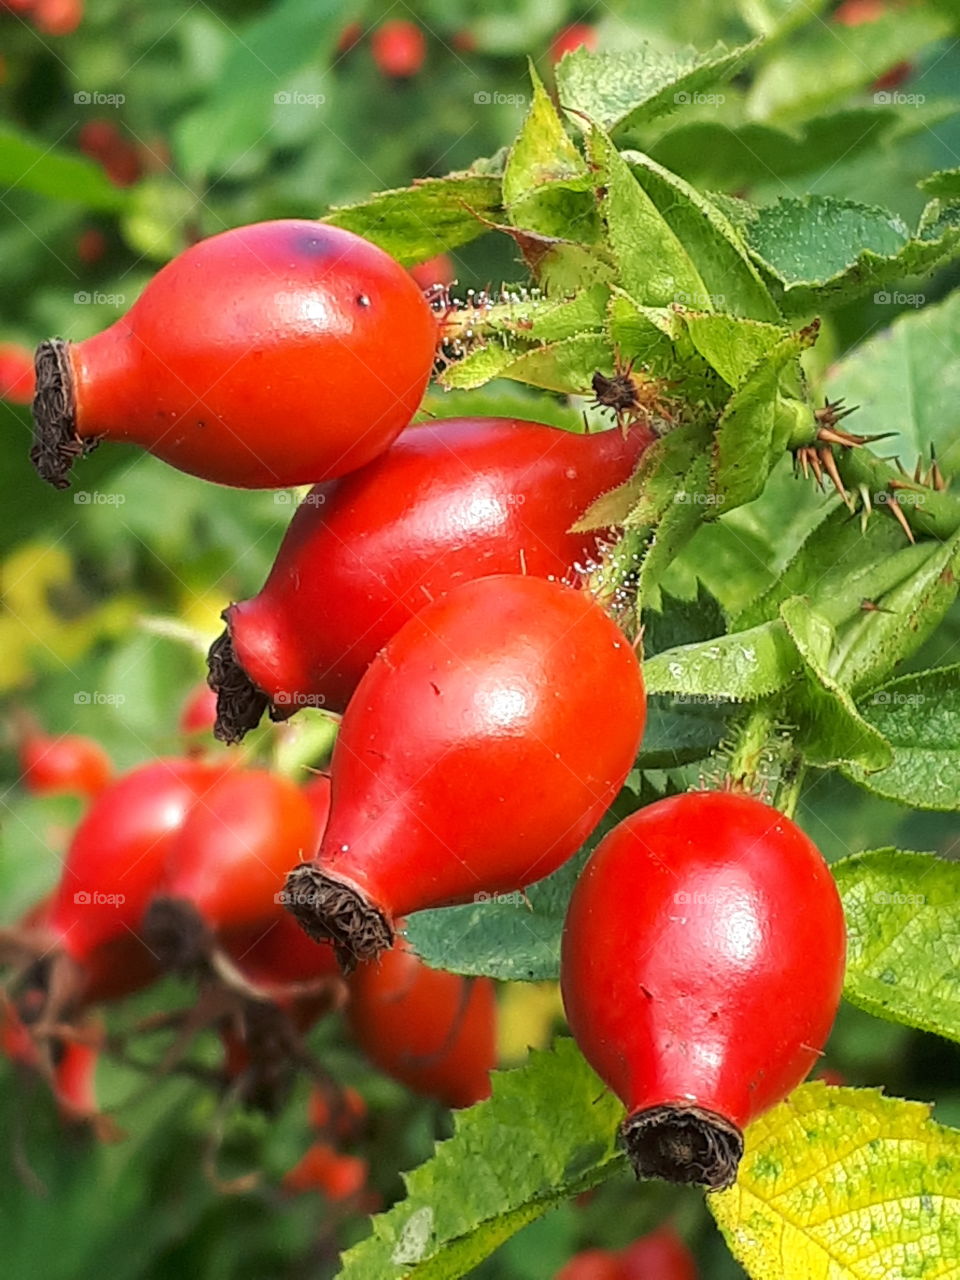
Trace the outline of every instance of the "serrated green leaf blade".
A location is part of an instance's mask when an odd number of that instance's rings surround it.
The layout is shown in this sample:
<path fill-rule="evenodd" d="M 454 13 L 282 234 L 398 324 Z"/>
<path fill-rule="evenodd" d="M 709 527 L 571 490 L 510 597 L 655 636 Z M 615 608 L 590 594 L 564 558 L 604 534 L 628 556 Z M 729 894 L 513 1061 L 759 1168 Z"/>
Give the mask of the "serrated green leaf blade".
<path fill-rule="evenodd" d="M 872 792 L 914 808 L 938 811 L 960 811 L 960 669 L 960 665 L 910 674 L 883 686 L 865 699 L 860 708 L 864 718 L 890 741 L 893 748 L 893 760 L 889 767 L 866 778 L 860 770 L 848 769 L 848 775 Z"/>
<path fill-rule="evenodd" d="M 495 176 L 451 175 L 447 177 L 423 179 L 411 187 L 380 192 L 369 200 L 359 204 L 333 210 L 322 220 L 368 238 L 405 265 L 415 264 L 448 249 L 459 247 L 485 233 L 489 228 L 476 215 L 489 218 L 501 212 L 501 181 Z"/>
<path fill-rule="evenodd" d="M 890 848 L 860 853 L 832 865 L 843 901 L 848 933 L 848 949 L 845 998 L 881 1018 L 920 1028 L 960 1042 L 960 929 L 956 907 L 960 897 L 960 866 L 929 854 L 905 852 Z"/>
<path fill-rule="evenodd" d="M 558 91 L 562 107 L 581 113 L 610 131 L 627 126 L 633 126 L 688 104 L 695 96 L 722 84 L 749 63 L 759 47 L 757 41 L 731 50 L 720 42 L 705 54 L 689 48 L 664 51 L 645 45 L 630 51 L 594 54 L 581 49 L 564 58 L 557 70 Z"/>
<path fill-rule="evenodd" d="M 514 1071 L 493 1073 L 493 1098 L 456 1114 L 454 1137 L 438 1145 L 434 1157 L 407 1176 L 407 1198 L 373 1220 L 373 1235 L 344 1254 L 340 1280 L 428 1280 L 462 1275 L 488 1255 L 510 1234 L 570 1196 L 600 1183 L 624 1166 L 624 1158 L 613 1145 L 623 1107 L 602 1085 L 570 1040 L 560 1040 L 550 1053 L 533 1052 L 527 1065 Z"/>

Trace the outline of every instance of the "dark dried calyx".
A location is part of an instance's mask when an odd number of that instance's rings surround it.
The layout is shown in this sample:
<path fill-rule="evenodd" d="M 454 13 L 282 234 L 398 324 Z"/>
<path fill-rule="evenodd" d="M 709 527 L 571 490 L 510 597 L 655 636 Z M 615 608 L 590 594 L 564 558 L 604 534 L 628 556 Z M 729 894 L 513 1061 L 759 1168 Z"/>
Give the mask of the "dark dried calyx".
<path fill-rule="evenodd" d="M 317 863 L 307 862 L 299 865 L 288 874 L 284 892 L 284 904 L 308 935 L 317 941 L 332 943 L 339 965 L 344 973 L 350 973 L 357 963 L 372 959 L 393 945 L 394 931 L 388 919 L 357 890 L 321 870 Z"/>
<path fill-rule="evenodd" d="M 52 339 L 39 344 L 35 358 L 36 385 L 33 404 L 34 426 L 34 442 L 30 451 L 30 459 L 40 477 L 58 489 L 69 488 L 69 475 L 75 460 L 96 447 L 96 439 L 83 440 L 77 433 L 75 396 L 68 354 L 69 344 L 61 339 Z"/>
<path fill-rule="evenodd" d="M 213 735 L 220 741 L 230 745 L 240 742 L 248 732 L 257 726 L 268 707 L 270 699 L 250 678 L 237 659 L 228 627 L 212 644 L 208 654 L 208 683 L 217 695 L 217 715 Z"/>
<path fill-rule="evenodd" d="M 720 1190 L 734 1184 L 743 1150 L 743 1134 L 737 1126 L 717 1113 L 698 1107 L 675 1104 L 655 1107 L 629 1115 L 621 1125 L 620 1134 L 638 1179 L 657 1178 L 676 1183 L 701 1185 L 711 1190 Z"/>

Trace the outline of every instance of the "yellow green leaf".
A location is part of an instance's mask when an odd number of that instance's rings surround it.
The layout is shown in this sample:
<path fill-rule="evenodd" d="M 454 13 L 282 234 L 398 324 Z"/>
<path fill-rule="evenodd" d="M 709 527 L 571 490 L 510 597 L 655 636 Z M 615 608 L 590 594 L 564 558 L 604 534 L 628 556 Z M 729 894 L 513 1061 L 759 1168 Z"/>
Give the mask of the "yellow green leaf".
<path fill-rule="evenodd" d="M 749 1127 L 738 1182 L 729 1190 L 709 1197 L 710 1206 L 732 1250 L 754 1280 L 956 1280 L 960 1257 L 960 1133 L 931 1121 L 927 1105 L 884 1097 L 879 1091 L 833 1087 L 815 1081 L 796 1090 L 786 1101 Z"/>

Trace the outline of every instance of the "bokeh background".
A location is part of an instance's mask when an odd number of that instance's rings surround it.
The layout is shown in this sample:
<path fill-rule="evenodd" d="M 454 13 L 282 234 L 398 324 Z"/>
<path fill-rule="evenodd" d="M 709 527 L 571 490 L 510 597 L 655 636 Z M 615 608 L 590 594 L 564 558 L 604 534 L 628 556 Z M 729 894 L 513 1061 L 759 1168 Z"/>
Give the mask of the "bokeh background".
<path fill-rule="evenodd" d="M 93 735 L 121 769 L 179 748 L 177 720 L 226 605 L 259 589 L 292 510 L 292 495 L 221 490 L 114 446 L 90 455 L 64 494 L 43 487 L 28 465 L 29 417 L 17 352 L 51 335 L 80 340 L 115 321 L 160 264 L 200 237 L 256 219 L 310 215 L 493 156 L 514 137 L 529 99 L 528 58 L 548 83 L 557 53 L 581 41 L 603 49 L 709 47 L 775 33 L 754 71 L 731 82 L 719 102 L 687 103 L 645 128 L 635 143 L 698 185 L 763 202 L 812 191 L 881 204 L 912 225 L 925 202 L 915 183 L 932 170 L 960 165 L 960 63 L 955 5 L 846 0 L 841 7 L 760 0 L 572 4 L 565 0 L 461 0 L 361 5 L 352 0 L 244 0 L 179 4 L 156 0 L 9 0 L 0 6 L 0 500 L 0 691 L 5 711 L 0 780 L 0 922 L 11 923 L 54 883 L 79 802 L 30 796 L 19 782 L 17 714 L 27 710 L 50 732 Z M 302 1090 L 278 1118 L 219 1113 L 217 1099 L 191 1082 L 105 1061 L 97 1085 L 128 1137 L 106 1148 L 63 1128 L 45 1094 L 0 1063 L 0 1272 L 11 1280 L 109 1274 L 112 1280 L 333 1275 L 337 1249 L 365 1232 L 364 1219 L 278 1187 L 306 1145 Z M 527 1227 L 475 1273 L 507 1280 L 543 1280 L 579 1247 L 622 1244 L 670 1214 L 696 1251 L 705 1277 L 738 1276 L 697 1197 L 621 1182 Z M 448 1115 L 372 1072 L 333 1017 L 316 1029 L 314 1046 L 334 1075 L 359 1085 L 371 1110 L 361 1147 L 384 1205 L 401 1194 L 399 1171 L 421 1161 L 450 1126 Z M 936 1101 L 941 1119 L 960 1121 L 960 1054 L 941 1041 L 843 1009 L 827 1062 L 853 1084 L 883 1084 L 894 1093 Z M 723 603 L 735 605 L 760 588 L 797 541 L 811 510 L 785 467 L 766 501 L 737 513 L 738 539 L 699 541 L 674 577 L 678 591 L 692 583 L 691 564 Z M 800 805 L 799 818 L 829 856 L 888 845 L 958 856 L 958 832 L 950 817 L 907 812 L 829 777 L 813 777 Z M 456 278 L 455 293 L 522 278 L 510 240 L 492 234 L 422 271 L 422 283 Z M 502 991 L 502 1059 L 515 1061 L 559 1026 L 555 991 L 534 988 Z M 582 408 L 503 383 L 469 395 L 430 393 L 427 413 L 514 411 L 573 425 Z M 842 307 L 828 322 L 811 373 L 890 322 L 905 305 L 887 297 Z M 190 998 L 173 979 L 109 1017 L 119 1023 Z M 207 1176 L 213 1159 L 225 1177 L 260 1169 L 261 1185 L 246 1194 L 224 1194 Z M 944 661 L 960 640 L 956 611 L 921 656 Z M 921 284 L 928 303 L 957 285 L 949 271 Z M 747 538 L 755 553 L 746 569 L 733 550 Z M 198 1044 L 199 1061 L 215 1059 L 214 1042 Z"/>

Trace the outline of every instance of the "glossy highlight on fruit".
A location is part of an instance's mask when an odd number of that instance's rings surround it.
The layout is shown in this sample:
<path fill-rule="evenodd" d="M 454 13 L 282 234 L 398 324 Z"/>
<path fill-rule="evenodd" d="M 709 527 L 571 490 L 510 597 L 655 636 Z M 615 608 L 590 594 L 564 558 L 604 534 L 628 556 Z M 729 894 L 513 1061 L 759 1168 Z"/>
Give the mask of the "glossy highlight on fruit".
<path fill-rule="evenodd" d="M 305 220 L 280 220 L 236 228 L 198 242 L 161 269 L 128 312 L 105 331 L 78 343 L 46 342 L 37 351 L 36 439 L 31 456 L 41 476 L 62 489 L 74 459 L 102 438 L 133 443 L 186 472 L 223 484 L 246 488 L 275 488 L 333 479 L 369 461 L 388 446 L 416 411 L 431 371 L 437 339 L 437 319 L 407 271 L 374 244 L 339 228 Z"/>
<path fill-rule="evenodd" d="M 378 959 L 359 966 L 349 979 L 348 1025 L 360 1047 L 376 1066 L 414 1091 L 437 1100 L 451 1108 L 470 1106 L 490 1095 L 489 1073 L 496 1064 L 496 1005 L 494 985 L 488 978 L 467 978 L 427 967 L 401 940 Z"/>
<path fill-rule="evenodd" d="M 621 1134 L 638 1175 L 721 1188 L 735 1180 L 745 1125 L 782 1100 L 808 1074 L 828 1036 L 840 998 L 845 962 L 845 932 L 841 902 L 828 866 L 811 840 L 788 817 L 751 797 L 730 792 L 693 792 L 661 800 L 631 815 L 604 837 L 590 858 L 572 896 L 563 934 L 561 987 L 570 1028 L 588 1061 L 628 1108 Z"/>
<path fill-rule="evenodd" d="M 645 717 L 645 700 L 639 659 L 617 626 L 588 594 L 539 578 L 501 575 L 466 583 L 412 617 L 375 657 L 346 711 L 333 753 L 331 814 L 317 858 L 298 867 L 287 879 L 286 903 L 311 935 L 332 940 L 346 969 L 392 945 L 395 919 L 416 910 L 470 901 L 480 893 L 513 892 L 548 875 L 570 857 L 590 834 L 624 782 L 639 745 Z"/>
<path fill-rule="evenodd" d="M 269 709 L 281 720 L 306 704 L 342 712 L 373 657 L 412 615 L 459 584 L 478 577 L 507 572 L 577 581 L 604 544 L 605 531 L 569 532 L 594 498 L 627 480 L 654 436 L 645 426 L 583 435 L 517 419 L 463 418 L 408 428 L 385 454 L 352 475 L 314 488 L 295 513 L 265 586 L 254 598 L 231 605 L 224 614 L 227 630 L 210 651 L 210 681 L 219 690 L 218 737 L 235 742 Z"/>

